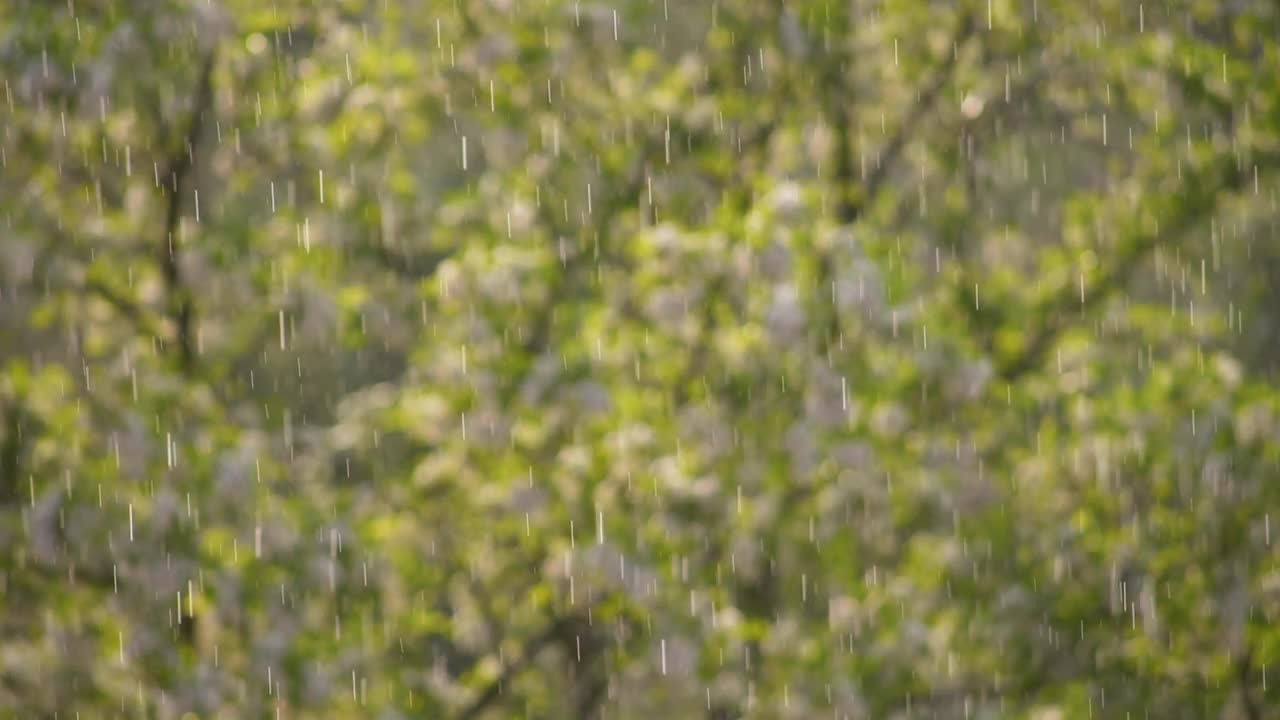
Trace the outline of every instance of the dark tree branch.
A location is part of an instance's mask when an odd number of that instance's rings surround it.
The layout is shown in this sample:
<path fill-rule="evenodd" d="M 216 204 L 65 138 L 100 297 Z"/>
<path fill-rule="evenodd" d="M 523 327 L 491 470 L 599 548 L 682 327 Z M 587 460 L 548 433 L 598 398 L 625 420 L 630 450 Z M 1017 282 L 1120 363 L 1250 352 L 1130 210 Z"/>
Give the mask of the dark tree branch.
<path fill-rule="evenodd" d="M 1220 196 L 1238 189 L 1245 180 L 1245 175 L 1234 157 L 1218 158 L 1218 166 L 1197 183 L 1190 181 L 1170 217 L 1164 218 L 1160 228 L 1148 231 L 1141 229 L 1134 231 L 1116 261 L 1090 286 L 1085 288 L 1083 300 L 1077 286 L 1065 287 L 1052 299 L 1035 310 L 1034 315 L 1045 319 L 1015 356 L 1002 364 L 1001 375 L 1007 382 L 1016 380 L 1039 367 L 1057 341 L 1073 324 L 1073 320 L 1084 316 L 1112 293 L 1127 285 L 1147 255 L 1161 244 L 1162 238 L 1183 236 L 1215 210 Z"/>
<path fill-rule="evenodd" d="M 150 315 L 139 305 L 122 294 L 102 279 L 90 277 L 86 282 L 86 289 L 95 294 L 106 302 L 118 313 L 127 319 L 140 331 L 146 335 L 156 337 L 164 337 L 162 333 L 154 324 Z"/>
<path fill-rule="evenodd" d="M 963 10 L 949 44 L 951 52 L 934 70 L 932 76 L 916 94 L 915 101 L 881 151 L 876 165 L 863 181 L 856 180 L 853 161 L 854 151 L 851 137 L 852 114 L 847 105 L 842 82 L 828 79 L 825 90 L 828 120 L 836 134 L 834 181 L 837 193 L 836 218 L 841 225 L 852 225 L 859 221 L 883 189 L 889 175 L 943 90 L 953 77 L 959 54 L 959 47 L 974 33 L 973 15 L 967 10 Z M 818 259 L 817 292 L 824 296 L 831 291 L 835 273 L 830 253 L 822 253 Z M 833 299 L 822 325 L 826 343 L 831 341 L 840 334 L 839 321 Z"/>
<path fill-rule="evenodd" d="M 193 330 L 195 319 L 194 298 L 183 276 L 179 255 L 177 231 L 183 212 L 183 198 L 194 183 L 195 153 L 208 113 L 212 111 L 213 91 L 213 73 L 217 52 L 211 49 L 205 56 L 200 69 L 196 91 L 180 147 L 172 148 L 161 181 L 162 190 L 166 198 L 166 208 L 163 239 L 158 251 L 158 258 L 167 292 L 170 316 L 174 324 L 180 366 L 185 373 L 193 372 L 196 363 Z"/>
<path fill-rule="evenodd" d="M 6 408 L 2 416 L 4 433 L 0 446 L 0 506 L 17 499 L 19 480 L 21 470 L 23 445 L 21 437 L 22 431 L 23 409 L 17 398 L 9 398 Z"/>
<path fill-rule="evenodd" d="M 553 281 L 548 306 L 542 309 L 521 348 L 522 354 L 530 358 L 531 363 L 536 362 L 536 357 L 550 348 L 554 323 L 554 315 L 560 301 L 572 293 L 586 263 L 592 256 L 588 250 L 580 249 L 565 259 L 564 265 Z M 620 185 L 610 183 L 605 186 L 616 189 L 608 195 L 595 217 L 596 221 L 591 228 L 597 243 L 605 235 L 619 213 L 639 195 L 646 177 L 647 160 L 657 141 L 651 138 L 640 147 Z M 563 242 L 559 224 L 554 221 L 547 203 L 543 203 L 543 213 L 548 229 L 556 242 Z M 502 393 L 504 404 L 511 400 L 527 376 L 527 372 L 521 373 L 517 381 L 510 384 Z"/>
<path fill-rule="evenodd" d="M 836 218 L 843 224 L 853 224 L 859 220 L 882 189 L 889 175 L 920 125 L 928 115 L 939 95 L 953 76 L 958 59 L 959 48 L 974 32 L 973 16 L 966 11 L 961 17 L 949 45 L 952 51 L 935 69 L 932 76 L 919 90 L 911 107 L 903 117 L 901 123 L 880 152 L 878 162 L 863 182 L 859 183 L 853 179 L 853 159 L 849 113 L 837 98 L 832 111 L 832 124 L 837 133 L 837 166 L 836 177 L 841 189 Z"/>
<path fill-rule="evenodd" d="M 89 258 L 82 253 L 75 253 L 78 259 L 88 266 L 83 286 L 85 292 L 100 297 L 119 314 L 131 322 L 140 333 L 165 340 L 169 339 L 161 327 L 157 326 L 152 316 L 145 307 L 119 290 L 103 279 L 94 275 Z M 60 248 L 70 248 L 74 251 L 78 246 L 61 224 L 50 218 L 42 218 L 55 241 L 46 245 L 37 256 L 33 277 L 43 277 L 57 252 Z M 91 237 L 91 242 L 98 239 Z"/>
<path fill-rule="evenodd" d="M 544 630 L 529 641 L 521 655 L 503 665 L 495 679 L 468 705 L 455 716 L 460 720 L 471 720 L 479 717 L 499 699 L 504 688 L 530 665 L 541 651 L 559 639 L 565 631 L 573 627 L 572 617 L 557 617 Z"/>
<path fill-rule="evenodd" d="M 418 281 L 431 277 L 442 264 L 456 254 L 458 248 L 416 254 L 397 250 L 393 246 L 388 232 L 384 206 L 379 198 L 378 205 L 378 221 L 374 239 L 366 245 L 370 257 L 381 267 L 393 273 L 402 279 Z"/>
<path fill-rule="evenodd" d="M 1250 690 L 1252 670 L 1252 653 L 1247 648 L 1238 660 L 1238 669 L 1241 697 L 1244 714 L 1247 720 L 1262 720 L 1262 713 Z"/>

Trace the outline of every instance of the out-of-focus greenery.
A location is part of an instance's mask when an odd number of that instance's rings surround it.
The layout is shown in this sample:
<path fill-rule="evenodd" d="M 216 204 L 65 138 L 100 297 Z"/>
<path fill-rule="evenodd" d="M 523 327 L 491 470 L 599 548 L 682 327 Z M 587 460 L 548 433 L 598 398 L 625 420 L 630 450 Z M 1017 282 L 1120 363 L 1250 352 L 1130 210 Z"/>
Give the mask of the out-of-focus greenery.
<path fill-rule="evenodd" d="M 1280 706 L 1280 268 L 1275 173 L 1280 155 L 1280 4 L 1266 0 L 612 0 L 272 0 L 14 0 L 0 8 L 0 717 L 34 718 L 650 718 L 1263 718 Z"/>

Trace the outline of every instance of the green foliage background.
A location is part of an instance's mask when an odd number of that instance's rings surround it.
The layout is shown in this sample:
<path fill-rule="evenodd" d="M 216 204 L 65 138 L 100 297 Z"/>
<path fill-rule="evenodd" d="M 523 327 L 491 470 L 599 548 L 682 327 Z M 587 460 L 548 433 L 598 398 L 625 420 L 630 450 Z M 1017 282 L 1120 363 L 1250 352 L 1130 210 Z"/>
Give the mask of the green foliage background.
<path fill-rule="evenodd" d="M 347 0 L 17 1 L 0 8 L 0 717 L 169 718 L 639 718 L 1267 718 L 1280 706 L 1280 568 L 1272 534 L 1280 532 L 1280 263 L 1276 203 L 1280 134 L 1280 4 L 1263 0 L 786 0 Z"/>

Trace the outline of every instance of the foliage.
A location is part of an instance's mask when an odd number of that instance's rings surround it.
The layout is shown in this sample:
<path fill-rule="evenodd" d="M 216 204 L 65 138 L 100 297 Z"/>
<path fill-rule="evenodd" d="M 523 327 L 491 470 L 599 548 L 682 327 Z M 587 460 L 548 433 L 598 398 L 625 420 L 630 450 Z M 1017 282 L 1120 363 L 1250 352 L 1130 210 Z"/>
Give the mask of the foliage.
<path fill-rule="evenodd" d="M 1280 698 L 1266 671 L 1280 662 L 1280 578 L 1270 508 L 1280 507 L 1280 395 L 1273 349 L 1280 327 L 1275 201 L 1280 122 L 1280 5 L 1262 2 L 738 0 L 249 2 L 245 0 L 18 3 L 0 8 L 0 219 L 0 713 L 15 717 L 680 717 L 1262 717 Z"/>

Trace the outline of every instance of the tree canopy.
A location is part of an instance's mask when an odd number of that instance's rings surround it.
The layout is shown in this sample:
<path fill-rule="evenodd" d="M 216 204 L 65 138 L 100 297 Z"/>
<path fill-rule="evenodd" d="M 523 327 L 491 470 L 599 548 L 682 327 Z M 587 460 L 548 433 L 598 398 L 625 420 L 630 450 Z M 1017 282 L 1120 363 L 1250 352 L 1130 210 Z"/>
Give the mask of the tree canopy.
<path fill-rule="evenodd" d="M 1262 718 L 1279 706 L 1280 360 L 1280 3 L 1269 0 L 330 0 L 15 0 L 0 8 L 0 717 L 59 718 L 698 718 Z"/>

